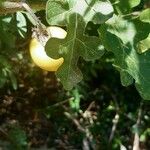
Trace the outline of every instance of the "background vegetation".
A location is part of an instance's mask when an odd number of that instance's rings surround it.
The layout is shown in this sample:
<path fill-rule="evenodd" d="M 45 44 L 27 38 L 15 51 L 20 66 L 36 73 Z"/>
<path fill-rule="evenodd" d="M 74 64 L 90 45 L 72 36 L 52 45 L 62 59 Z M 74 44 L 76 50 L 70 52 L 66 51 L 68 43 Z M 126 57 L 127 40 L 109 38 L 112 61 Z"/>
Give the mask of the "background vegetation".
<path fill-rule="evenodd" d="M 33 22 L 28 14 L 24 11 L 17 11 L 23 8 L 15 8 L 15 12 L 13 14 L 14 9 L 8 9 L 12 13 L 1 13 L 4 11 L 1 11 L 0 22 L 0 149 L 5 150 L 19 150 L 36 149 L 47 150 L 60 150 L 104 150 L 108 149 L 117 150 L 124 150 L 129 149 L 138 150 L 139 147 L 142 150 L 150 150 L 150 112 L 149 108 L 150 102 L 142 99 L 134 85 L 123 87 L 120 81 L 120 74 L 112 65 L 115 60 L 115 55 L 110 51 L 108 51 L 99 59 L 88 62 L 80 58 L 78 64 L 83 73 L 83 80 L 70 91 L 64 89 L 60 81 L 53 72 L 46 72 L 34 65 L 30 57 L 28 47 L 32 33 Z M 130 13 L 137 12 L 150 7 L 149 0 L 141 0 L 139 4 L 135 7 L 131 8 L 124 4 L 124 1 L 119 0 L 119 5 L 115 8 L 116 13 L 120 8 L 122 8 L 120 13 L 127 17 L 131 17 L 126 13 L 130 9 Z M 38 5 L 34 5 L 36 1 L 29 1 L 29 4 L 36 10 L 36 14 L 45 25 L 49 25 L 48 24 L 45 18 L 45 11 L 43 6 L 45 1 L 39 1 Z M 91 21 L 87 24 L 86 31 L 86 35 L 98 36 L 100 24 L 95 24 Z M 3 10 L 3 3 L 8 1 L 1 1 L 0 10 Z M 110 0 L 114 6 L 116 2 L 115 0 Z M 150 31 L 142 31 L 146 32 Z"/>

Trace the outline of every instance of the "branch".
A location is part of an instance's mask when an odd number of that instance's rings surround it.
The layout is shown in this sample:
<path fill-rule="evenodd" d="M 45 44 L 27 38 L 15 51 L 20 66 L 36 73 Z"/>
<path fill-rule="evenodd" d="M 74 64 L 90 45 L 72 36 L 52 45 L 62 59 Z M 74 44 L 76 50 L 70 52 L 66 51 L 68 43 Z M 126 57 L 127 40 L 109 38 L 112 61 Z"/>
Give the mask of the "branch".
<path fill-rule="evenodd" d="M 24 10 L 24 6 L 23 8 L 22 3 L 21 1 L 14 0 L 16 1 L 6 1 L 0 2 L 0 15 L 3 15 L 9 13 L 15 13 L 15 12 Z M 37 11 L 42 10 L 44 10 L 46 6 L 46 1 L 44 0 L 42 1 L 39 0 L 35 1 L 29 1 L 29 6 L 30 4 L 31 8 Z"/>
<path fill-rule="evenodd" d="M 133 150 L 140 150 L 140 140 L 139 133 L 136 132 L 134 136 L 133 146 Z M 138 131 L 139 129 L 139 127 L 141 122 L 142 110 L 142 102 L 141 104 L 138 112 L 138 116 L 136 124 Z"/>
<path fill-rule="evenodd" d="M 82 133 L 85 133 L 86 135 L 86 130 L 81 126 L 79 122 L 74 116 L 67 112 L 64 113 L 67 118 L 73 121 L 73 122 L 76 126 L 78 130 Z"/>
<path fill-rule="evenodd" d="M 85 128 L 81 126 L 78 120 L 71 114 L 67 112 L 64 113 L 67 118 L 73 121 L 73 122 L 76 126 L 77 128 L 80 132 L 85 134 L 85 137 L 83 139 L 82 144 L 83 142 L 82 149 L 85 150 L 90 150 L 90 144 L 92 148 L 93 147 L 92 142 L 92 135 L 89 130 L 89 129 L 85 127 Z"/>
<path fill-rule="evenodd" d="M 119 117 L 120 117 L 118 113 L 117 112 L 113 120 L 113 125 L 111 131 L 111 133 L 109 137 L 109 144 L 112 142 L 115 132 L 117 128 L 117 125 L 119 121 Z"/>
<path fill-rule="evenodd" d="M 95 149 L 95 144 L 93 144 L 93 136 L 89 129 L 90 128 L 86 126 L 84 127 L 83 127 L 74 115 L 68 112 L 68 109 L 64 106 L 63 108 L 66 110 L 64 114 L 68 119 L 72 120 L 72 121 L 77 128 L 81 133 L 85 134 L 85 137 L 83 139 L 82 144 L 83 142 L 82 149 L 85 150 L 90 150 L 90 147 L 92 147 L 92 149 Z"/>

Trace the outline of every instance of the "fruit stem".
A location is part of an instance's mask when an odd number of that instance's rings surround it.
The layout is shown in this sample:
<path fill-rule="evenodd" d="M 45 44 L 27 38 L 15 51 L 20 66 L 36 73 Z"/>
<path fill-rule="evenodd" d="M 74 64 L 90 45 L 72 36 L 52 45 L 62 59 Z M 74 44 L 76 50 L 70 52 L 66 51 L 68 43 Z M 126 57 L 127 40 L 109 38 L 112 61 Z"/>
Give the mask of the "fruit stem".
<path fill-rule="evenodd" d="M 46 29 L 46 26 L 43 24 L 41 22 L 37 16 L 35 15 L 33 11 L 27 3 L 23 2 L 21 2 L 23 7 L 24 7 L 24 8 L 31 16 L 35 21 L 38 27 L 39 26 L 41 28 Z"/>
<path fill-rule="evenodd" d="M 40 20 L 35 14 L 29 5 L 23 0 L 21 2 L 22 7 L 27 11 L 34 20 L 36 24 L 36 28 L 33 28 L 33 32 L 32 36 L 36 38 L 42 43 L 43 43 L 44 38 L 48 37 L 50 33 L 47 32 L 46 27 L 44 24 L 42 24 Z"/>

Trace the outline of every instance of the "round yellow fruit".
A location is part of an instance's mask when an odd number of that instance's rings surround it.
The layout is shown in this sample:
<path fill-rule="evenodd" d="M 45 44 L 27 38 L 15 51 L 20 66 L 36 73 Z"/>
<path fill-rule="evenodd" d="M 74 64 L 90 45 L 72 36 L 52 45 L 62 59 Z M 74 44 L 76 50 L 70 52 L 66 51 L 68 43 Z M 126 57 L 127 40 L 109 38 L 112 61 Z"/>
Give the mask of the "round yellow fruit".
<path fill-rule="evenodd" d="M 29 48 L 31 57 L 34 63 L 42 69 L 48 71 L 57 71 L 59 67 L 63 64 L 64 60 L 64 58 L 63 57 L 56 59 L 54 59 L 48 56 L 45 51 L 45 48 L 37 38 L 32 38 L 30 42 L 30 44 Z M 64 39 L 66 37 L 67 33 L 65 30 L 59 27 L 53 26 L 47 28 L 47 31 L 49 35 L 48 39 L 45 41 L 47 42 L 49 38 L 55 37 L 54 38 Z"/>

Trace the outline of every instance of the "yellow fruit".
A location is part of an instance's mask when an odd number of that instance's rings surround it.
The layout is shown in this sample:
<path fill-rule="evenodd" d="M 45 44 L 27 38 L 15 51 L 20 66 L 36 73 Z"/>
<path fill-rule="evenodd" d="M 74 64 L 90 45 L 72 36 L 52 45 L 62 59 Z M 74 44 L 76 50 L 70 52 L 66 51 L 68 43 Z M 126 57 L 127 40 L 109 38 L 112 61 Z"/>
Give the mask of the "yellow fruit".
<path fill-rule="evenodd" d="M 31 57 L 34 63 L 42 69 L 48 71 L 57 71 L 60 66 L 61 66 L 64 61 L 64 58 L 63 57 L 56 59 L 54 59 L 48 56 L 45 51 L 45 47 L 37 40 L 39 39 L 33 38 L 32 38 L 30 42 L 30 44 L 29 48 Z M 65 30 L 59 27 L 52 26 L 47 28 L 47 31 L 49 34 L 50 35 L 46 42 L 47 42 L 49 38 L 53 37 L 56 38 L 63 39 L 65 38 L 67 34 Z"/>

